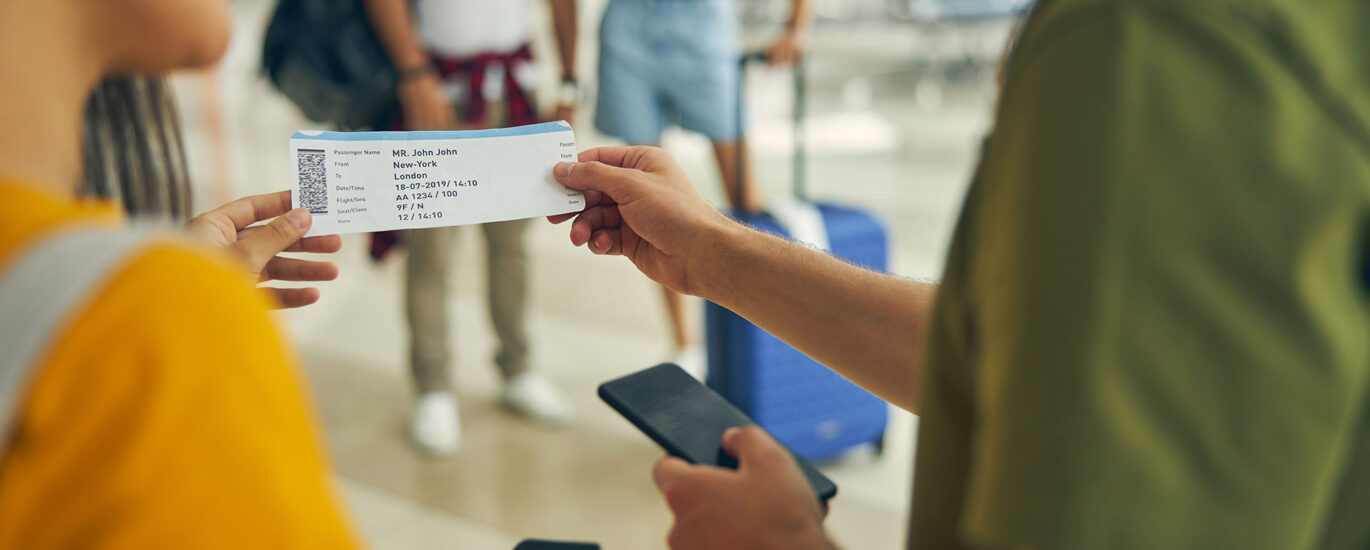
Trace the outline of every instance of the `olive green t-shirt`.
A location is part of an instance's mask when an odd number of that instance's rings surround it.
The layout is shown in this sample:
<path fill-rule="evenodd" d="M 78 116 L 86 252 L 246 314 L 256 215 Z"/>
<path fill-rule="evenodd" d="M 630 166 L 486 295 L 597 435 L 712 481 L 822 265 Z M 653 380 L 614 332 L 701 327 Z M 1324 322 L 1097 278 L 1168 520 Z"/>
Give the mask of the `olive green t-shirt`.
<path fill-rule="evenodd" d="M 995 125 L 958 226 L 927 340 L 910 546 L 922 550 L 974 549 L 1093 550 L 1370 550 L 1370 297 L 1366 281 L 1370 232 L 1370 0 L 1042 0 L 1012 55 Z"/>

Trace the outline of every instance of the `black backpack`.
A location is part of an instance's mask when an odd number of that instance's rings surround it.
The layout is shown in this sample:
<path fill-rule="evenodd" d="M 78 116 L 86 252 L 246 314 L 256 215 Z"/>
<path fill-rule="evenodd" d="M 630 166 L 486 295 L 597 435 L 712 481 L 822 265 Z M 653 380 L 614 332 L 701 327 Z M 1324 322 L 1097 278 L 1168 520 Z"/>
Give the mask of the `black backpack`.
<path fill-rule="evenodd" d="M 346 130 L 372 128 L 396 107 L 397 75 L 367 16 L 362 0 L 280 0 L 265 35 L 262 62 L 264 71 L 275 86 L 313 121 L 332 124 Z"/>

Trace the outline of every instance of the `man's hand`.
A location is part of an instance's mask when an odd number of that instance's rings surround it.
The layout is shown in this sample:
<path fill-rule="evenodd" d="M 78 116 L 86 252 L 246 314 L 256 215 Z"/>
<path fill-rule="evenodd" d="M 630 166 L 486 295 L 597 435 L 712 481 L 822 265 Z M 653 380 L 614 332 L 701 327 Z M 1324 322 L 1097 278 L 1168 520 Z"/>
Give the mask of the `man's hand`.
<path fill-rule="evenodd" d="M 554 113 L 554 117 L 550 121 L 565 121 L 572 124 L 574 127 L 575 123 L 574 119 L 575 115 L 576 107 L 571 104 L 561 103 L 556 106 Z"/>
<path fill-rule="evenodd" d="M 674 160 L 664 150 L 648 147 L 609 147 L 590 150 L 580 154 L 578 163 L 560 163 L 554 168 L 555 179 L 570 188 L 585 191 L 586 208 L 583 212 L 549 217 L 551 223 L 560 223 L 575 217 L 569 236 L 574 246 L 588 245 L 593 253 L 626 256 L 647 276 L 677 292 L 695 295 L 703 294 L 700 260 L 707 257 L 714 239 L 739 225 L 729 220 L 706 202 Z"/>
<path fill-rule="evenodd" d="M 786 26 L 785 33 L 772 42 L 765 52 L 769 66 L 786 66 L 798 63 L 803 56 L 805 49 L 806 30 L 811 19 L 813 4 L 812 0 L 792 0 L 791 14 Z"/>
<path fill-rule="evenodd" d="M 245 263 L 250 274 L 260 282 L 272 280 L 289 281 L 330 281 L 338 276 L 338 267 L 330 262 L 311 261 L 277 256 L 282 252 L 333 253 L 341 249 L 341 238 L 336 235 L 302 238 L 313 220 L 305 209 L 290 210 L 291 202 L 290 190 L 238 199 L 194 218 L 186 224 L 191 232 L 217 246 L 225 248 Z M 292 308 L 310 305 L 319 299 L 318 288 L 273 289 L 272 290 L 282 307 Z M 251 224 L 273 218 L 268 224 L 255 226 Z"/>
<path fill-rule="evenodd" d="M 796 64 L 803 56 L 805 48 L 805 38 L 803 30 L 788 30 L 766 48 L 766 60 L 769 66 L 788 66 Z"/>
<path fill-rule="evenodd" d="M 822 521 L 826 513 L 820 506 L 809 483 L 789 453 L 757 425 L 727 430 L 722 439 L 724 450 L 739 461 L 738 470 L 692 465 L 676 457 L 666 457 L 658 461 L 653 471 L 654 480 L 675 517 L 675 522 L 668 536 L 668 546 L 674 550 L 780 548 L 798 550 L 835 548 L 823 533 Z"/>
<path fill-rule="evenodd" d="M 403 81 L 399 86 L 399 98 L 403 116 L 408 127 L 414 130 L 454 130 L 458 123 L 454 107 L 447 95 L 445 85 L 436 73 L 426 73 Z"/>

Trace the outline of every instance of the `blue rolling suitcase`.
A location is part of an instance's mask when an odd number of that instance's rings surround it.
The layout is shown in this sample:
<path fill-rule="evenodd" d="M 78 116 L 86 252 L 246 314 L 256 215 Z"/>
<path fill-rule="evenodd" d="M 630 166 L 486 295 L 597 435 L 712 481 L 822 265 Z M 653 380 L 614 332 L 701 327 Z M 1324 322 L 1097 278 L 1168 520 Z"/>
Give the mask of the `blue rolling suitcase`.
<path fill-rule="evenodd" d="M 888 404 L 729 310 L 707 302 L 705 315 L 709 369 L 707 384 L 752 417 L 779 440 L 800 455 L 814 462 L 829 461 L 860 445 L 874 444 L 877 452 L 881 451 L 888 417 Z M 884 226 L 867 212 L 822 202 L 816 206 L 824 223 L 832 254 L 855 264 L 882 271 L 887 269 L 888 238 Z M 803 116 L 804 74 L 802 64 L 795 69 L 796 95 L 795 121 L 796 140 L 794 177 L 796 196 L 804 198 L 804 159 L 800 129 Z M 786 230 L 769 214 L 734 213 L 742 221 L 754 227 L 788 237 Z M 742 58 L 744 72 L 748 61 L 759 59 L 755 54 Z"/>

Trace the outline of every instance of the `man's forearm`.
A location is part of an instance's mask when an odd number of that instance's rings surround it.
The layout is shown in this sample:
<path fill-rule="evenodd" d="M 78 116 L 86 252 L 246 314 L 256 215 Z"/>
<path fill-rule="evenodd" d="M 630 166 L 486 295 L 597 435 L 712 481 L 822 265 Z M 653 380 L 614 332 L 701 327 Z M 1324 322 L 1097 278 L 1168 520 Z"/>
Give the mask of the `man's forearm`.
<path fill-rule="evenodd" d="M 716 242 L 708 243 L 712 251 L 701 255 L 699 294 L 735 312 L 861 386 L 900 407 L 916 412 L 924 323 L 930 314 L 937 285 L 919 283 L 855 267 L 828 255 L 739 225 L 731 225 L 716 234 Z"/>
<path fill-rule="evenodd" d="M 793 0 L 791 9 L 791 13 L 787 23 L 787 31 L 797 33 L 802 33 L 807 27 L 812 17 L 812 0 Z"/>
<path fill-rule="evenodd" d="M 576 78 L 576 53 L 578 34 L 577 9 L 575 0 L 549 0 L 552 13 L 553 26 L 558 45 L 563 79 L 571 79 Z"/>
<path fill-rule="evenodd" d="M 364 0 L 364 6 L 379 39 L 397 70 L 404 71 L 427 66 L 430 60 L 419 39 L 414 16 L 408 0 Z"/>

